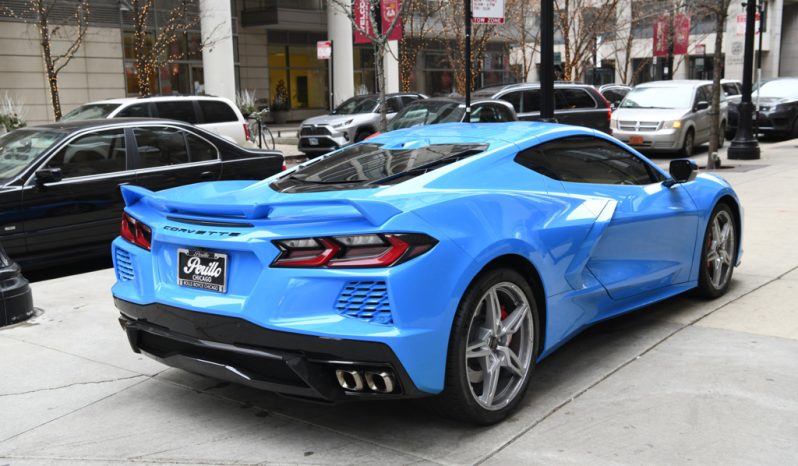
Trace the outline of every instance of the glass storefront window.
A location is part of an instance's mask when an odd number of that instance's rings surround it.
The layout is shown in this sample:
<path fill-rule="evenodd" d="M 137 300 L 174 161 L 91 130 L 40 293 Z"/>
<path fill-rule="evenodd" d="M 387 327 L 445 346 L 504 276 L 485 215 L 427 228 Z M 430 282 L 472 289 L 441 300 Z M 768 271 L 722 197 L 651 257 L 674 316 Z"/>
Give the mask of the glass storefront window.
<path fill-rule="evenodd" d="M 270 44 L 268 48 L 268 56 L 271 104 L 274 110 L 280 110 L 275 104 L 279 88 L 287 97 L 289 109 L 320 108 L 327 108 L 328 94 L 328 81 L 327 62 L 316 58 L 316 45 L 292 45 Z"/>
<path fill-rule="evenodd" d="M 128 95 L 139 95 L 139 88 L 138 75 L 136 71 L 134 62 L 125 62 L 126 86 L 126 91 Z M 150 94 L 157 94 L 157 77 L 154 73 L 150 82 Z"/>

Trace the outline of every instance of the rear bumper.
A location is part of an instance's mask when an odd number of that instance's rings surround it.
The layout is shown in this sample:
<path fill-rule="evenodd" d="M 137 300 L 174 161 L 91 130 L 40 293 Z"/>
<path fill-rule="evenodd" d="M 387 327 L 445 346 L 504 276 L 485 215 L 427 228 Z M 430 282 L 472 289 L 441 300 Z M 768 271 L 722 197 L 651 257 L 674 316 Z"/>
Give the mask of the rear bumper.
<path fill-rule="evenodd" d="M 352 400 L 411 398 L 431 395 L 417 388 L 395 354 L 388 345 L 378 342 L 328 338 L 267 329 L 242 319 L 187 310 L 161 304 L 138 305 L 115 297 L 115 305 L 122 312 L 119 319 L 134 352 L 145 354 L 167 365 L 219 379 L 287 395 L 333 402 Z M 377 393 L 366 388 L 361 391 L 347 391 L 339 386 L 335 373 L 336 369 L 387 371 L 393 374 L 396 380 L 396 389 L 390 393 Z"/>
<path fill-rule="evenodd" d="M 660 129 L 656 131 L 644 132 L 626 131 L 618 129 L 614 129 L 612 134 L 616 138 L 628 144 L 635 149 L 649 152 L 660 151 L 668 152 L 681 150 L 684 139 L 683 129 Z M 629 141 L 634 137 L 642 138 L 642 144 L 633 144 Z"/>

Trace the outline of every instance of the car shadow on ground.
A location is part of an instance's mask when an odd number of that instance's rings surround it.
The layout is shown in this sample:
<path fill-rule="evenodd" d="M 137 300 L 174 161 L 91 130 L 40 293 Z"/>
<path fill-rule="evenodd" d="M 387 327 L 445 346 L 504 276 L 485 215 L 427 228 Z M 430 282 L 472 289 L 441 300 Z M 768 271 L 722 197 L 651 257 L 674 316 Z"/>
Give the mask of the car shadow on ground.
<path fill-rule="evenodd" d="M 30 270 L 23 267 L 23 275 L 32 283 L 91 272 L 113 267 L 111 256 L 107 257 L 99 257 L 87 259 L 56 266 L 49 266 Z"/>
<path fill-rule="evenodd" d="M 502 424 L 487 429 L 461 424 L 437 415 L 437 398 L 391 401 L 367 401 L 332 405 L 289 398 L 172 369 L 158 376 L 162 380 L 179 384 L 195 392 L 223 398 L 241 404 L 241 412 L 263 417 L 274 415 L 285 416 L 362 436 L 364 426 L 368 426 L 368 437 L 375 442 L 393 444 L 398 442 L 395 436 L 416 442 L 424 438 L 424 432 L 440 441 L 461 442 L 463 435 L 497 429 L 502 432 L 510 426 L 531 425 L 539 421 L 646 352 L 685 326 L 674 317 L 677 312 L 681 319 L 689 322 L 709 311 L 705 305 L 706 301 L 692 297 L 689 293 L 677 296 L 639 310 L 594 325 L 561 347 L 537 366 L 529 389 L 520 409 Z M 684 312 L 692 316 L 685 319 Z"/>

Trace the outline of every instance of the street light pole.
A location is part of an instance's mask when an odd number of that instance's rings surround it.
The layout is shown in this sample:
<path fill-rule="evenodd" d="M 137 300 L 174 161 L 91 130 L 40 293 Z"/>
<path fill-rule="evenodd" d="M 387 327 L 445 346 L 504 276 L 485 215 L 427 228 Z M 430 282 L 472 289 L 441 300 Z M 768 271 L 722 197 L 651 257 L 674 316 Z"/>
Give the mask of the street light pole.
<path fill-rule="evenodd" d="M 540 104 L 540 119 L 543 121 L 554 121 L 554 53 L 553 49 L 554 27 L 554 19 L 553 6 L 554 0 L 541 0 L 540 48 L 541 60 L 540 87 L 540 95 L 541 99 Z"/>
<path fill-rule="evenodd" d="M 752 96 L 752 80 L 754 45 L 754 34 L 756 10 L 755 0 L 749 0 L 746 4 L 746 25 L 744 43 L 744 53 L 741 101 L 739 105 L 738 117 L 738 127 L 735 137 L 731 143 L 727 153 L 729 159 L 760 159 L 760 151 L 758 141 L 753 137 L 752 124 L 753 109 Z"/>
<path fill-rule="evenodd" d="M 464 0 L 465 40 L 465 111 L 465 121 L 470 123 L 471 109 L 471 74 L 472 70 L 471 55 L 472 14 L 472 9 L 471 0 Z"/>

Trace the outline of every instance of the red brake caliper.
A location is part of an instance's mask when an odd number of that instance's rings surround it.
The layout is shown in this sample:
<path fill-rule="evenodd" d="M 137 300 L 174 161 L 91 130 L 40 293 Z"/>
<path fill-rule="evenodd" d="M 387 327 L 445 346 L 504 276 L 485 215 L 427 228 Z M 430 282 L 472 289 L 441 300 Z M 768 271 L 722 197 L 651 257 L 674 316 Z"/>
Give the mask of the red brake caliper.
<path fill-rule="evenodd" d="M 506 305 L 502 304 L 500 310 L 500 316 L 502 321 L 506 320 L 509 314 L 506 309 Z M 507 340 L 507 341 L 506 345 L 509 346 L 513 336 L 509 336 Z"/>

